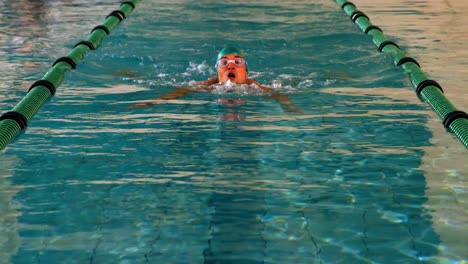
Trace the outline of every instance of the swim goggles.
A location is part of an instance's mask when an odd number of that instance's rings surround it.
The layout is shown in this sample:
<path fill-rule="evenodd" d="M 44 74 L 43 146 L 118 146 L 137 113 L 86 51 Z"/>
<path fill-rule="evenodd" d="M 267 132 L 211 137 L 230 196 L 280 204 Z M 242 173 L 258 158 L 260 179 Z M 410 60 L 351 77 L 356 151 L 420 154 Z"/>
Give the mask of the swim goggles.
<path fill-rule="evenodd" d="M 218 60 L 218 62 L 216 64 L 217 67 L 227 67 L 232 61 L 236 67 L 240 67 L 246 65 L 247 63 L 244 59 L 240 58 L 236 58 L 232 60 L 224 59 L 225 58 Z"/>

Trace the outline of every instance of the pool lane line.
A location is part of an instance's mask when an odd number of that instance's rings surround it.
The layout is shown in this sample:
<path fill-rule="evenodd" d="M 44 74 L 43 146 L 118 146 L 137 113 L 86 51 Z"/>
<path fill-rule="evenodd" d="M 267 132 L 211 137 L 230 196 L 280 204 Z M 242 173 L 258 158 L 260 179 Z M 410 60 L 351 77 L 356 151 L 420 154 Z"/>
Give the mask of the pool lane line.
<path fill-rule="evenodd" d="M 459 110 L 445 97 L 443 89 L 440 84 L 430 78 L 422 71 L 418 62 L 413 58 L 406 55 L 395 42 L 388 39 L 383 33 L 382 29 L 372 24 L 368 16 L 363 12 L 357 9 L 356 5 L 351 2 L 344 0 L 335 0 L 341 7 L 354 23 L 358 25 L 364 33 L 373 37 L 372 41 L 378 48 L 380 52 L 388 53 L 394 55 L 394 62 L 396 66 L 401 66 L 409 76 L 415 92 L 420 99 L 427 102 L 439 116 L 443 120 L 443 124 L 446 129 L 454 133 L 460 140 L 468 149 L 468 115 L 466 112 Z"/>
<path fill-rule="evenodd" d="M 5 113 L 0 116 L 0 150 L 3 150 L 10 141 L 27 128 L 28 122 L 38 111 L 41 106 L 45 103 L 47 99 L 55 94 L 57 88 L 64 79 L 65 72 L 76 68 L 76 64 L 83 59 L 86 52 L 97 49 L 104 38 L 108 34 L 136 8 L 134 7 L 142 0 L 129 0 L 121 3 L 119 9 L 111 12 L 106 18 L 103 24 L 97 26 L 91 30 L 91 32 L 87 38 L 77 43 L 74 47 L 67 55 L 56 60 L 51 67 L 41 79 L 33 83 L 29 89 L 27 94 L 12 110 Z"/>

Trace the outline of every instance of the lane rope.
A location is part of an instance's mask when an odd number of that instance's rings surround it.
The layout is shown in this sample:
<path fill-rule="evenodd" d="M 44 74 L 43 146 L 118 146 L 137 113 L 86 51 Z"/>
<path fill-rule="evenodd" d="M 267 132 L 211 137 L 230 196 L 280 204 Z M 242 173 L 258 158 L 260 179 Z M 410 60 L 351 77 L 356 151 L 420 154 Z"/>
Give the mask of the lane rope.
<path fill-rule="evenodd" d="M 29 120 L 34 116 L 49 97 L 53 96 L 64 78 L 65 72 L 76 68 L 78 62 L 82 60 L 86 52 L 97 49 L 106 35 L 107 35 L 134 10 L 136 6 L 141 0 L 124 1 L 120 5 L 120 9 L 112 11 L 106 18 L 103 24 L 96 26 L 85 40 L 79 41 L 66 56 L 61 57 L 54 62 L 52 66 L 42 78 L 33 83 L 29 89 L 27 94 L 12 110 L 5 113 L 0 116 L 0 150 L 6 147 L 9 142 L 27 128 Z"/>
<path fill-rule="evenodd" d="M 396 43 L 385 36 L 381 28 L 372 24 L 368 15 L 357 9 L 355 4 L 346 0 L 335 0 L 335 1 L 361 30 L 367 35 L 372 36 L 372 41 L 378 48 L 379 52 L 387 53 L 393 55 L 395 65 L 403 68 L 404 72 L 408 73 L 410 79 L 412 83 L 415 92 L 420 99 L 427 102 L 438 115 L 442 119 L 442 123 L 447 130 L 453 132 L 458 139 L 468 148 L 468 114 L 456 108 L 445 96 L 442 86 L 434 80 L 430 79 L 422 70 L 420 65 L 414 58 L 407 56 Z"/>

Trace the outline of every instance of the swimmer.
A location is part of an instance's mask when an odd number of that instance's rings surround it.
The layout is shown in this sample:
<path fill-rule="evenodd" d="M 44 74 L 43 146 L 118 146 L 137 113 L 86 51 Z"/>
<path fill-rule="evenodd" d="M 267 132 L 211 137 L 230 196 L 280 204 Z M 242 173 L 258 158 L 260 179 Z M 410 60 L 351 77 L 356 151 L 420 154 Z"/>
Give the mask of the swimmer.
<path fill-rule="evenodd" d="M 294 106 L 287 96 L 276 92 L 271 88 L 264 86 L 252 79 L 248 78 L 248 68 L 247 63 L 244 58 L 245 57 L 241 50 L 237 48 L 229 46 L 221 50 L 218 55 L 216 64 L 217 70 L 217 77 L 212 77 L 205 81 L 198 82 L 195 89 L 184 88 L 179 88 L 154 100 L 135 104 L 129 107 L 129 109 L 142 108 L 147 108 L 168 100 L 176 99 L 192 92 L 214 89 L 210 87 L 216 84 L 229 84 L 227 83 L 254 85 L 256 86 L 269 96 L 268 97 L 278 101 L 282 107 L 284 111 L 300 113 L 302 111 Z"/>

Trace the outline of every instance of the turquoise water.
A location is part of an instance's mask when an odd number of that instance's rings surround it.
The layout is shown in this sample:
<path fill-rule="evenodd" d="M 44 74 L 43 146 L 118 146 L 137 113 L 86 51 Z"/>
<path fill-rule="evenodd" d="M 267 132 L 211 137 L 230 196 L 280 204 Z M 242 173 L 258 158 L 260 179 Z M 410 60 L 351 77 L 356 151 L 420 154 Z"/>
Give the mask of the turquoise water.
<path fill-rule="evenodd" d="M 10 144 L 0 157 L 1 232 L 0 257 L 6 263 L 458 263 L 467 259 L 466 253 L 451 245 L 436 224 L 439 215 L 429 206 L 434 185 L 424 164 L 434 131 L 428 124 L 438 117 L 411 92 L 409 80 L 393 63 L 391 58 L 377 52 L 374 44 L 354 26 L 333 1 L 268 1 L 224 3 L 208 1 L 145 1 L 108 36 L 98 50 L 89 53 L 73 72 L 69 72 L 56 94 L 31 121 L 27 131 Z M 17 103 L 29 85 L 44 74 L 56 58 L 64 55 L 111 11 L 118 7 L 118 2 L 108 0 L 89 7 L 87 1 L 26 1 L 28 5 L 6 1 L 2 11 L 4 21 L 0 27 L 9 37 L 1 40 L 2 78 L 0 94 L 0 109 L 5 112 Z M 240 90 L 196 93 L 147 109 L 127 109 L 134 103 L 155 98 L 176 89 L 213 76 L 216 53 L 226 44 L 235 44 L 246 52 L 251 77 L 287 95 L 303 113 L 285 113 L 277 102 L 257 93 Z M 460 233 L 467 229 L 462 215 L 445 219 Z M 465 172 L 454 169 L 445 175 L 462 178 Z M 466 203 L 461 202 L 453 210 L 466 212 Z M 241 103 L 234 105 L 223 103 L 231 99 Z M 25 28 L 20 33 L 12 30 L 19 27 Z"/>

